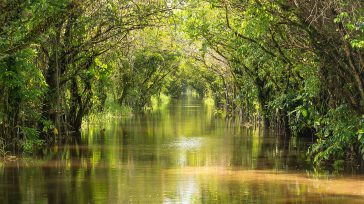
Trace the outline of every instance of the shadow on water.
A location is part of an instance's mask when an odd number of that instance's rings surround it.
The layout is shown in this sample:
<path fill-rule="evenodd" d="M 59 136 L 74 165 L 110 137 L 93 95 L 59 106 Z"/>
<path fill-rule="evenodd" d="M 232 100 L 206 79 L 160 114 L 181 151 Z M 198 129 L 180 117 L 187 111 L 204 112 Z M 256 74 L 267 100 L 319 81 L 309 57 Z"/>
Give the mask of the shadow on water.
<path fill-rule="evenodd" d="M 311 171 L 305 157 L 308 141 L 292 138 L 288 140 L 269 132 L 253 128 L 247 129 L 234 122 L 215 117 L 213 108 L 199 99 L 188 95 L 181 99 L 171 101 L 168 105 L 145 114 L 127 118 L 107 120 L 91 125 L 84 129 L 78 140 L 62 145 L 52 147 L 41 156 L 0 163 L 0 203 L 364 203 L 364 177 L 360 175 L 318 175 Z"/>

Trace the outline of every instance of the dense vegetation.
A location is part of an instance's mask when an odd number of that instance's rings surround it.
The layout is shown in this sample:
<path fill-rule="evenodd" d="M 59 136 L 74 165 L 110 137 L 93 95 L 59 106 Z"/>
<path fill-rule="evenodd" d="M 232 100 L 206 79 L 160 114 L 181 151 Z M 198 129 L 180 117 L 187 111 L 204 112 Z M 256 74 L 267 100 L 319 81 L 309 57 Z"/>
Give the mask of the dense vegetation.
<path fill-rule="evenodd" d="M 246 122 L 260 121 L 267 128 L 279 129 L 289 135 L 299 137 L 311 136 L 317 139 L 308 151 L 314 162 L 318 164 L 347 159 L 362 161 L 364 156 L 364 3 L 360 0 L 295 0 L 196 0 L 174 1 L 152 0 L 144 1 L 122 0 L 14 0 L 0 2 L 0 76 L 0 126 L 1 146 L 17 146 L 26 151 L 61 139 L 70 138 L 81 128 L 83 119 L 88 115 L 104 111 L 112 106 L 127 107 L 139 112 L 150 106 L 152 97 L 158 97 L 162 94 L 177 98 L 189 87 L 193 89 L 202 97 L 212 97 L 217 107 L 225 111 L 227 117 L 238 117 Z"/>

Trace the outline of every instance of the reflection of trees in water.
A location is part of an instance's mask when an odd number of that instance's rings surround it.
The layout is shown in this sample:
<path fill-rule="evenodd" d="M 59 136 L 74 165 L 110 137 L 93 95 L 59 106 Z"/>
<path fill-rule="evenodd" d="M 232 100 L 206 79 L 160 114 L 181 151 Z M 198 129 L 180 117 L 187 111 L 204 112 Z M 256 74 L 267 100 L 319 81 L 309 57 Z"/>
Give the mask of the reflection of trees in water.
<path fill-rule="evenodd" d="M 236 123 L 232 127 L 233 132 L 230 132 L 231 135 L 233 135 L 231 139 L 232 140 L 231 159 L 231 165 L 235 167 L 237 167 L 254 168 L 256 164 L 255 165 L 255 160 L 257 156 L 256 154 L 260 151 L 260 139 L 257 130 L 255 130 L 251 128 L 247 128 L 241 127 L 235 122 L 233 123 Z"/>
<path fill-rule="evenodd" d="M 230 139 L 232 140 L 231 149 L 231 165 L 235 167 L 241 167 L 257 169 L 257 170 L 274 169 L 301 168 L 306 165 L 305 158 L 305 148 L 306 142 L 296 138 L 286 137 L 283 135 L 278 135 L 273 132 L 262 129 L 246 128 L 236 128 L 233 130 L 241 132 L 230 132 L 230 134 L 235 135 Z M 225 126 L 232 126 L 230 123 Z"/>
<path fill-rule="evenodd" d="M 232 149 L 232 158 L 231 165 L 234 166 L 243 166 L 243 164 L 247 164 L 248 161 L 245 160 L 250 157 L 250 152 L 246 150 L 249 148 L 245 148 L 249 145 L 246 143 L 250 142 L 245 138 L 240 136 L 235 136 L 231 139 L 233 140 Z M 243 161 L 244 160 L 246 161 Z"/>
<path fill-rule="evenodd" d="M 118 128 L 118 137 L 122 137 L 122 147 L 123 161 L 131 160 L 145 163 L 163 165 L 167 166 L 176 165 L 175 149 L 171 149 L 168 155 L 165 151 L 169 148 L 171 148 L 168 144 L 181 138 L 198 137 L 209 135 L 215 131 L 215 121 L 210 117 L 206 117 L 206 112 L 203 107 L 201 98 L 188 101 L 188 99 L 182 99 L 184 100 L 173 101 L 167 108 L 153 111 L 148 114 L 138 114 L 131 118 L 122 121 Z M 197 106 L 192 108 L 192 111 L 186 111 L 186 106 Z"/>
<path fill-rule="evenodd" d="M 196 195 L 196 200 L 200 203 L 325 203 L 329 200 L 333 203 L 342 203 L 343 201 L 347 201 L 348 197 L 335 197 L 335 199 L 331 199 L 333 195 L 323 193 L 307 191 L 307 187 L 304 185 L 300 185 L 269 182 L 264 183 L 260 182 L 247 182 L 245 183 L 233 181 L 224 181 L 217 183 L 206 183 L 205 185 L 201 185 L 200 194 Z"/>
<path fill-rule="evenodd" d="M 289 137 L 285 135 L 279 135 L 274 133 L 270 131 L 264 130 L 261 141 L 261 150 L 259 151 L 259 155 L 257 159 L 257 169 L 263 170 L 266 169 L 280 169 L 284 170 L 291 169 L 297 169 L 301 167 L 307 165 L 304 156 L 305 152 L 304 147 L 306 143 L 298 138 Z"/>
<path fill-rule="evenodd" d="M 48 203 L 60 204 L 63 203 L 72 203 L 89 202 L 93 199 L 92 183 L 90 182 L 92 174 L 92 165 L 91 160 L 92 152 L 82 140 L 75 140 L 65 146 L 61 146 L 59 150 L 50 157 L 46 164 L 44 164 L 42 170 L 46 185 L 44 190 L 47 192 Z"/>
<path fill-rule="evenodd" d="M 16 204 L 17 203 L 21 203 L 22 199 L 22 195 L 20 194 L 21 190 L 20 177 L 20 173 L 21 169 L 16 167 L 5 167 L 0 174 L 0 180 L 2 185 L 0 187 L 0 203 L 12 203 Z"/>

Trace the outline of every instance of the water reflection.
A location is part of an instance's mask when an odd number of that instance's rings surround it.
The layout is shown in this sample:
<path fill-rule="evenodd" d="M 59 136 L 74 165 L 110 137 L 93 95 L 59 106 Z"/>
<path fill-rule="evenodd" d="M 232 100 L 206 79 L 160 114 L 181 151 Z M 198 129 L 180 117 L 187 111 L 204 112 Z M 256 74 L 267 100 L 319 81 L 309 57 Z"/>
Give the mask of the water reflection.
<path fill-rule="evenodd" d="M 335 176 L 330 175 L 318 177 L 305 170 L 308 168 L 304 157 L 307 141 L 293 139 L 287 140 L 258 129 L 245 129 L 234 122 L 215 118 L 212 107 L 204 104 L 202 100 L 188 96 L 181 100 L 173 101 L 166 107 L 155 110 L 147 114 L 116 120 L 103 121 L 102 123 L 90 125 L 84 131 L 81 138 L 77 143 L 59 146 L 44 151 L 43 156 L 11 162 L 3 162 L 0 171 L 0 203 L 364 203 L 364 179 L 361 175 Z"/>

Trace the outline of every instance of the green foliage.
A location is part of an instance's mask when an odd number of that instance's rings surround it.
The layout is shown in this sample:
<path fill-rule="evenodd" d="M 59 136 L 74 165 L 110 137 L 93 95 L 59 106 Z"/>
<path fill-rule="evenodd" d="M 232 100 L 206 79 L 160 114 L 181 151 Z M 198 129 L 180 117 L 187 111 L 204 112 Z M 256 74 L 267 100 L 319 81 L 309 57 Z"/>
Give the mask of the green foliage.
<path fill-rule="evenodd" d="M 31 152 L 40 147 L 44 144 L 44 140 L 40 139 L 40 132 L 35 128 L 21 127 L 20 129 L 20 133 L 23 137 L 23 138 L 20 142 L 22 149 L 26 152 Z"/>
<path fill-rule="evenodd" d="M 364 23 L 363 8 L 359 8 L 358 11 L 353 12 L 349 14 L 348 12 L 342 12 L 338 14 L 334 20 L 335 24 L 343 25 L 345 28 L 345 37 L 344 35 L 345 40 L 348 40 L 353 48 L 360 49 L 364 48 Z"/>
<path fill-rule="evenodd" d="M 42 132 L 45 133 L 47 133 L 53 130 L 55 127 L 52 121 L 48 120 L 41 119 L 40 122 L 43 128 L 42 127 Z"/>
<path fill-rule="evenodd" d="M 37 123 L 41 119 L 41 115 L 38 110 L 41 108 L 41 100 L 47 88 L 42 72 L 32 63 L 36 53 L 33 49 L 26 49 L 13 55 L 0 60 L 0 86 L 3 91 L 1 96 L 3 100 L 0 103 L 0 117 L 1 115 L 0 121 L 3 126 L 3 136 L 9 136 L 15 133 L 17 128 L 21 126 Z"/>
<path fill-rule="evenodd" d="M 314 156 L 314 163 L 319 164 L 326 162 L 329 162 L 337 160 L 344 160 L 348 158 L 363 157 L 364 159 L 364 139 L 362 134 L 364 127 L 364 117 L 356 117 L 354 112 L 350 110 L 347 106 L 341 106 L 337 108 L 330 110 L 326 115 L 316 121 L 315 125 L 317 130 L 318 130 L 317 134 L 318 138 L 315 144 L 310 148 L 310 154 Z"/>
<path fill-rule="evenodd" d="M 84 117 L 83 123 L 90 124 L 98 123 L 102 122 L 109 121 L 126 117 L 128 117 L 132 116 L 132 109 L 129 107 L 124 105 L 120 105 L 120 104 L 116 102 L 111 100 L 107 100 L 104 106 L 104 108 L 102 112 L 93 112 L 88 115 Z"/>
<path fill-rule="evenodd" d="M 121 104 L 125 104 L 136 110 L 140 110 L 147 106 L 151 106 L 151 97 L 154 95 L 159 95 L 164 89 L 164 85 L 169 81 L 169 77 L 177 72 L 179 64 L 179 58 L 177 53 L 163 51 L 141 50 L 134 53 L 135 58 L 133 58 L 127 61 L 123 60 L 120 62 L 123 69 L 121 73 L 121 84 L 123 87 L 119 101 Z"/>
<path fill-rule="evenodd" d="M 59 0 L 55 1 L 51 0 L 35 0 L 31 1 L 15 0 L 11 1 L 6 1 L 1 3 L 1 7 L 3 11 L 0 15 L 0 59 L 9 55 L 11 55 L 29 46 L 33 42 L 41 40 L 42 35 L 52 24 L 57 22 L 64 13 L 66 7 L 70 0 Z"/>
<path fill-rule="evenodd" d="M 107 101 L 107 103 L 105 105 L 105 110 L 104 112 L 108 113 L 110 116 L 115 117 L 121 117 L 130 116 L 132 112 L 131 108 L 126 106 L 118 105 L 120 104 L 111 101 Z"/>
<path fill-rule="evenodd" d="M 180 73 L 176 73 L 176 78 L 174 79 L 171 78 L 167 83 L 166 88 L 165 86 L 166 91 L 165 91 L 167 95 L 169 95 L 173 98 L 179 98 L 183 92 L 185 92 L 187 89 L 187 82 L 185 77 L 181 75 L 184 75 Z"/>

